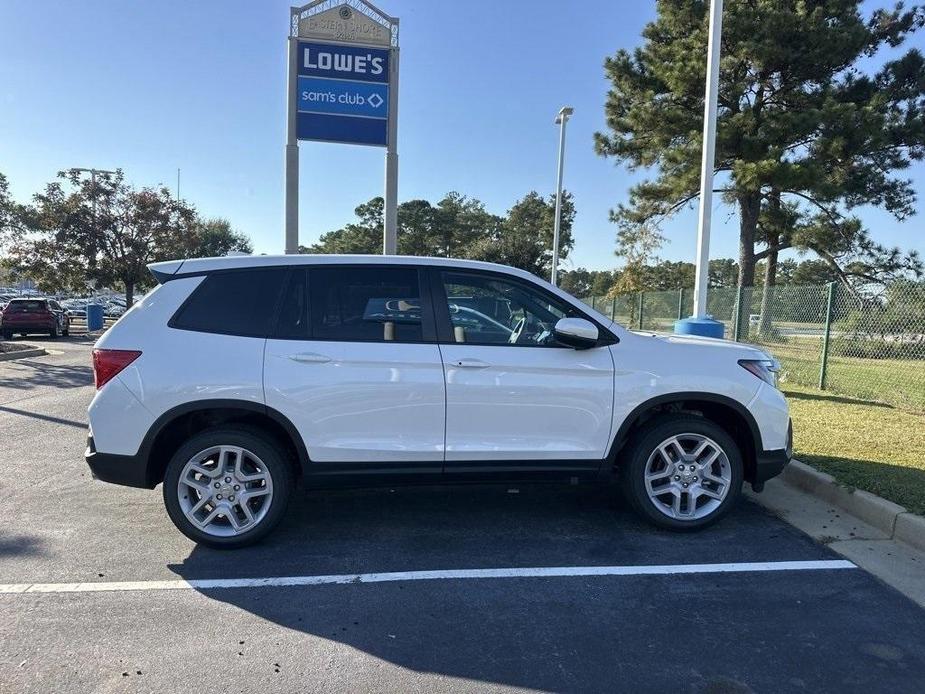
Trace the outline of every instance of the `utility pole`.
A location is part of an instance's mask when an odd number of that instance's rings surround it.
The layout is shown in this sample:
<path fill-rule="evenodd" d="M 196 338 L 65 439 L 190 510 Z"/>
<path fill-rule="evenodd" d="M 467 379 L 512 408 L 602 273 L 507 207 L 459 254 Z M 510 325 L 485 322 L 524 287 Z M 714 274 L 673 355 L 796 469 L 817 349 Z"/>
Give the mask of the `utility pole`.
<path fill-rule="evenodd" d="M 563 106 L 560 110 L 554 122 L 560 126 L 560 130 L 557 171 L 553 248 L 551 275 L 551 284 L 557 285 L 557 273 L 559 254 L 563 176 L 565 145 L 565 133 L 567 120 L 574 112 L 573 107 Z"/>

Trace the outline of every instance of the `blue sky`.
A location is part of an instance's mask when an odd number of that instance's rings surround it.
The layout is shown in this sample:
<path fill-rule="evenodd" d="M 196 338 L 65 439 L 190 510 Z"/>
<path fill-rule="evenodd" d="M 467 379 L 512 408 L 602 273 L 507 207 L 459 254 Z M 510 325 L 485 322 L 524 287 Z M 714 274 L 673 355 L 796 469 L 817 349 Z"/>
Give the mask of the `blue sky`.
<path fill-rule="evenodd" d="M 289 2 L 262 0 L 123 2 L 7 0 L 0 5 L 0 170 L 9 177 L 14 195 L 24 200 L 66 167 L 123 168 L 133 184 L 175 184 L 177 167 L 181 169 L 181 194 L 207 215 L 223 215 L 253 239 L 257 252 L 281 252 L 283 244 L 283 148 L 285 132 L 286 41 Z M 603 105 L 608 87 L 601 65 L 606 54 L 637 45 L 643 25 L 654 16 L 654 3 L 593 0 L 583 2 L 380 0 L 381 9 L 401 18 L 401 67 L 399 120 L 400 200 L 423 198 L 435 201 L 452 189 L 481 199 L 491 211 L 501 213 L 530 189 L 548 193 L 554 190 L 557 138 L 553 117 L 563 103 L 577 109 L 569 124 L 565 182 L 577 199 L 576 248 L 566 266 L 609 268 L 620 264 L 613 254 L 615 232 L 607 211 L 625 198 L 630 185 L 641 177 L 593 154 L 592 133 L 604 126 Z M 301 243 L 306 243 L 352 219 L 354 206 L 382 192 L 383 149 L 304 142 L 301 146 Z M 917 216 L 901 224 L 877 209 L 862 214 L 877 241 L 925 252 L 925 201 L 920 193 Z M 665 227 L 670 242 L 660 254 L 667 259 L 693 259 L 697 215 L 690 209 Z M 711 257 L 736 256 L 737 218 L 716 201 Z M 925 190 L 925 164 L 909 171 L 919 191 Z M 914 39 L 924 49 L 925 35 Z"/>

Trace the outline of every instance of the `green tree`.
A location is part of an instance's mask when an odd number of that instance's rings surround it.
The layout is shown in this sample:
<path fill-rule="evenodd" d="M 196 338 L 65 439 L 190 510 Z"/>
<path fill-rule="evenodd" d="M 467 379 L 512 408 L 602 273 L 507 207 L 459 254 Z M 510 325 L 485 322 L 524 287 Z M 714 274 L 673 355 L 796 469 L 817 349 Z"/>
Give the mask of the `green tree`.
<path fill-rule="evenodd" d="M 205 219 L 199 219 L 194 223 L 184 256 L 196 258 L 209 257 L 221 257 L 233 252 L 248 254 L 253 253 L 253 248 L 249 239 L 243 234 L 234 230 L 227 219 L 216 217 Z"/>
<path fill-rule="evenodd" d="M 471 245 L 468 252 L 470 258 L 505 264 L 522 269 L 544 278 L 548 277 L 551 270 L 552 251 L 555 211 L 555 195 L 550 195 L 546 200 L 534 190 L 511 207 L 503 221 Z M 562 199 L 559 259 L 564 260 L 574 245 L 571 230 L 576 212 L 572 194 L 565 192 Z"/>
<path fill-rule="evenodd" d="M 896 48 L 925 23 L 922 8 L 877 9 L 863 19 L 858 0 L 727 0 L 724 11 L 716 154 L 717 192 L 739 212 L 739 285 L 753 286 L 756 261 L 766 258 L 771 278 L 776 270 L 776 253 L 790 247 L 812 250 L 839 272 L 854 262 L 869 270 L 915 271 L 917 260 L 873 245 L 851 211 L 861 204 L 879 205 L 901 220 L 913 214 L 915 196 L 911 182 L 897 175 L 925 154 L 925 84 L 922 54 L 913 48 L 873 73 L 864 71 L 865 61 L 885 46 Z M 596 151 L 634 168 L 655 169 L 655 177 L 632 187 L 629 202 L 610 213 L 618 228 L 618 251 L 630 260 L 639 247 L 657 247 L 662 241 L 657 225 L 698 197 L 707 34 L 706 3 L 701 0 L 658 0 L 656 20 L 645 27 L 643 45 L 631 53 L 623 49 L 605 61 L 605 71 L 612 84 L 605 108 L 608 132 L 595 134 Z"/>
<path fill-rule="evenodd" d="M 152 279 L 146 267 L 148 263 L 183 256 L 197 218 L 193 208 L 175 200 L 165 187 L 136 189 L 125 182 L 123 174 L 119 173 L 98 175 L 95 186 L 75 172 L 59 172 L 60 182 L 49 183 L 44 191 L 34 196 L 34 203 L 25 215 L 28 222 L 10 244 L 10 255 L 18 270 L 36 280 L 45 291 L 71 290 L 84 292 L 90 282 L 100 286 L 122 286 L 128 306 L 132 305 L 135 289 L 151 285 Z"/>

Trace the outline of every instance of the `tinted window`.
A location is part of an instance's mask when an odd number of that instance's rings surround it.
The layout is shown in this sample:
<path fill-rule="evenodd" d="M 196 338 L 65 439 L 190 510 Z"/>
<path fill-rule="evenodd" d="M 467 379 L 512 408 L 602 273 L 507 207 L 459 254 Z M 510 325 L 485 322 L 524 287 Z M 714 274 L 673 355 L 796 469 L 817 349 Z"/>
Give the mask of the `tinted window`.
<path fill-rule="evenodd" d="M 172 327 L 190 330 L 248 336 L 265 336 L 269 334 L 274 316 L 276 303 L 286 271 L 275 267 L 275 269 L 256 269 L 217 273 L 207 276 L 180 310 L 171 323 Z"/>
<path fill-rule="evenodd" d="M 389 267 L 315 267 L 309 270 L 312 338 L 347 341 L 423 341 L 421 300 L 417 269 L 411 268 Z"/>
<path fill-rule="evenodd" d="M 487 274 L 442 272 L 443 281 L 453 333 L 454 341 L 478 344 L 507 344 L 525 346 L 559 346 L 554 339 L 553 330 L 556 322 L 561 318 L 579 313 L 567 303 L 525 283 L 509 281 Z"/>
<path fill-rule="evenodd" d="M 308 297 L 306 272 L 303 268 L 292 271 L 280 305 L 279 316 L 275 337 L 285 339 L 308 339 L 309 335 L 308 314 Z"/>
<path fill-rule="evenodd" d="M 44 311 L 47 310 L 45 301 L 35 300 L 13 300 L 8 306 L 6 310 L 11 313 Z"/>

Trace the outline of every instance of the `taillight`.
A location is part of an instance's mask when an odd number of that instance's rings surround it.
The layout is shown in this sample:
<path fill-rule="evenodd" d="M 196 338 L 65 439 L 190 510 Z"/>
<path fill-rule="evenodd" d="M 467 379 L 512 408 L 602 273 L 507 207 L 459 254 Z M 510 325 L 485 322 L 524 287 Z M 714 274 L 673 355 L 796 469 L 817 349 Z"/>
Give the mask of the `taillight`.
<path fill-rule="evenodd" d="M 137 350 L 94 349 L 92 353 L 95 385 L 97 389 L 102 387 L 143 353 Z"/>

